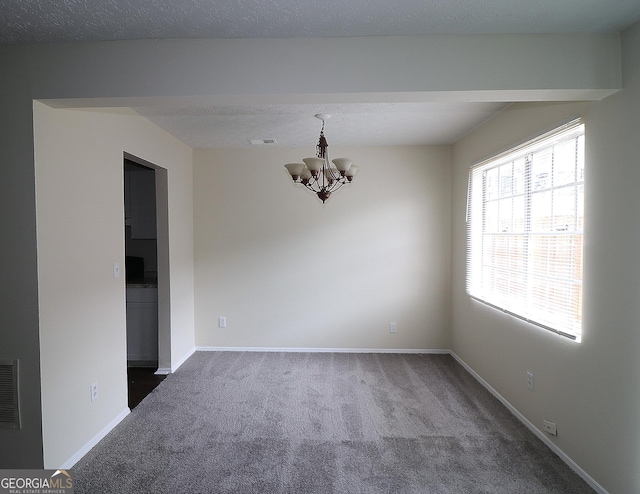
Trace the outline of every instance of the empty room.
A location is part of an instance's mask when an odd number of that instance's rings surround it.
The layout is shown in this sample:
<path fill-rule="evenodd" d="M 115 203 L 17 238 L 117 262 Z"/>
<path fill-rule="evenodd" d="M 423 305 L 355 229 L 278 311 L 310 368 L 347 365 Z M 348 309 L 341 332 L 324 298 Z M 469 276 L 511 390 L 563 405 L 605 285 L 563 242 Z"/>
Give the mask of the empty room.
<path fill-rule="evenodd" d="M 363 492 L 575 492 L 640 493 L 640 262 L 638 118 L 640 114 L 640 5 L 634 0 L 597 4 L 518 1 L 361 3 L 251 2 L 229 6 L 207 1 L 152 3 L 118 0 L 99 8 L 74 0 L 58 4 L 7 2 L 0 7 L 1 193 L 2 257 L 0 470 L 68 470 L 77 492 Z M 131 404 L 131 368 L 139 364 L 164 380 L 139 403 Z M 130 197 L 141 172 L 152 179 L 151 209 Z M 152 228 L 136 223 L 151 210 Z"/>

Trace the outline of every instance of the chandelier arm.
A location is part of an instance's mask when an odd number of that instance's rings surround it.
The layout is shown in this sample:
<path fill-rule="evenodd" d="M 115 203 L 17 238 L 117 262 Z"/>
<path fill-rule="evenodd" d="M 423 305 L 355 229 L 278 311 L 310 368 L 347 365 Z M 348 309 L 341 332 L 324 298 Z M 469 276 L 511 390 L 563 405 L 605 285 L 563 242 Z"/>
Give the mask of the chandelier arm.
<path fill-rule="evenodd" d="M 307 183 L 299 182 L 299 184 L 304 186 L 309 190 L 315 193 L 325 190 L 332 192 L 336 191 L 344 185 L 349 183 L 348 179 L 338 173 L 337 174 L 331 169 L 329 173 L 334 180 L 330 183 L 326 178 L 326 174 L 323 169 L 316 177 L 312 176 Z"/>
<path fill-rule="evenodd" d="M 343 179 L 344 177 L 340 176 L 342 175 L 334 169 L 329 167 L 329 169 L 328 167 L 332 179 L 335 181 L 339 181 Z"/>
<path fill-rule="evenodd" d="M 341 188 L 344 184 L 344 182 L 342 181 L 334 181 L 333 185 L 329 188 L 329 191 L 332 192 L 336 191 Z"/>
<path fill-rule="evenodd" d="M 314 185 L 317 185 L 317 181 L 309 181 L 308 183 L 304 183 L 301 185 L 303 185 L 309 190 L 312 192 L 316 193 L 321 189 L 316 190 L 316 188 L 314 188 Z"/>

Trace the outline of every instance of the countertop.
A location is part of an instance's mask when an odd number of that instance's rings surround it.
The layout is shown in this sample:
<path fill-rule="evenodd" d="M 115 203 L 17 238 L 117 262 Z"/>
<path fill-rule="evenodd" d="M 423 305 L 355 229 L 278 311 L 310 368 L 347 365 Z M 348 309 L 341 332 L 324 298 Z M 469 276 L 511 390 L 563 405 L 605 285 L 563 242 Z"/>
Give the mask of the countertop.
<path fill-rule="evenodd" d="M 158 284 L 157 283 L 157 277 L 150 277 L 148 276 L 144 278 L 133 279 L 126 281 L 126 288 L 157 288 Z"/>

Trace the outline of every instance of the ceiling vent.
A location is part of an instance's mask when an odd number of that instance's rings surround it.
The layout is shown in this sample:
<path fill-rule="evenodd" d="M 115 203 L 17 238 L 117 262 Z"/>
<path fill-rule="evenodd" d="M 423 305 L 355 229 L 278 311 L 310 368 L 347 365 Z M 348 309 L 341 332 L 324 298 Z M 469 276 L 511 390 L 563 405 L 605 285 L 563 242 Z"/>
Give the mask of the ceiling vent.
<path fill-rule="evenodd" d="M 264 138 L 260 139 L 249 139 L 249 142 L 253 145 L 272 145 L 277 144 L 277 140 L 274 138 Z"/>
<path fill-rule="evenodd" d="M 18 360 L 0 360 L 0 428 L 20 429 L 19 397 L 18 390 Z"/>

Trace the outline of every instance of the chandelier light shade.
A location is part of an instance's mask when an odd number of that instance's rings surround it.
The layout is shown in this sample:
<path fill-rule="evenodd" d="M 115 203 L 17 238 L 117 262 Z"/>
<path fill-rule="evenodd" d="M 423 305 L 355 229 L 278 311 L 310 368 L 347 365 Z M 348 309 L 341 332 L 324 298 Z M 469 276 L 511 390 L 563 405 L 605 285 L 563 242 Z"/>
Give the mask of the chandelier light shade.
<path fill-rule="evenodd" d="M 358 168 L 350 158 L 337 158 L 331 161 L 329 160 L 327 140 L 324 135 L 325 120 L 331 117 L 327 114 L 316 114 L 315 117 L 323 121 L 316 150 L 316 157 L 303 158 L 303 163 L 289 163 L 284 165 L 291 176 L 294 183 L 302 185 L 317 195 L 320 200 L 324 203 L 330 196 L 334 192 L 344 185 L 352 182 L 353 178 L 357 172 Z"/>

